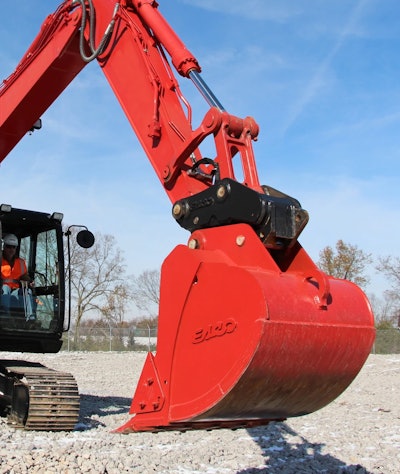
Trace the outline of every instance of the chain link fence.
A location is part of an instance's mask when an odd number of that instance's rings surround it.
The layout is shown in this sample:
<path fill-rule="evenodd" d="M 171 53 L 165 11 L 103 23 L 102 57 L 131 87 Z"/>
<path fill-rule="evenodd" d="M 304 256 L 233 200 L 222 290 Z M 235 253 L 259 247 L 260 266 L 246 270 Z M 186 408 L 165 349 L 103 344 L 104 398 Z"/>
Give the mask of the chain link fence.
<path fill-rule="evenodd" d="M 400 354 L 400 328 L 392 328 L 394 329 L 377 330 L 375 342 L 371 353 L 378 354 Z"/>
<path fill-rule="evenodd" d="M 123 328 L 110 326 L 100 328 L 96 327 L 90 328 L 80 328 L 77 334 L 73 328 L 63 336 L 63 350 L 72 351 L 154 351 L 156 346 L 157 336 L 157 328 Z"/>
<path fill-rule="evenodd" d="M 79 335 L 75 335 L 73 329 L 68 333 L 64 335 L 63 350 L 76 351 L 153 351 L 156 349 L 157 335 L 157 328 L 119 328 L 110 326 L 106 328 L 80 328 Z M 400 354 L 400 330 L 394 328 L 385 330 L 377 330 L 376 339 L 372 349 L 373 354 Z"/>

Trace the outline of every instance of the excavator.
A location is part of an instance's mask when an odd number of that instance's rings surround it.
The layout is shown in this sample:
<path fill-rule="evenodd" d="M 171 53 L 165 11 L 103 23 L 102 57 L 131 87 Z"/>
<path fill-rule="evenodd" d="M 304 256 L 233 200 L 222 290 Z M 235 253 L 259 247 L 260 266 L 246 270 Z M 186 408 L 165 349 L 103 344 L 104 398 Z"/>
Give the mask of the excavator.
<path fill-rule="evenodd" d="M 321 271 L 302 247 L 298 239 L 308 220 L 308 214 L 296 199 L 259 181 L 253 147 L 259 132 L 258 123 L 251 117 L 239 118 L 225 109 L 201 75 L 201 66 L 161 13 L 156 0 L 65 0 L 43 23 L 40 31 L 14 71 L 2 84 L 0 90 L 0 162 L 28 132 L 40 128 L 42 115 L 88 63 L 96 61 L 107 79 L 171 203 L 172 218 L 189 233 L 187 243 L 177 245 L 162 263 L 161 274 L 157 351 L 148 353 L 132 399 L 129 420 L 115 431 L 122 433 L 146 431 L 181 430 L 251 427 L 315 412 L 336 399 L 353 381 L 368 357 L 375 337 L 374 320 L 370 305 L 364 293 L 352 282 L 331 277 Z M 50 352 L 59 348 L 59 343 L 37 346 L 43 335 L 27 327 L 23 333 L 1 328 L 0 349 Z M 189 80 L 205 101 L 207 111 L 199 123 L 194 124 L 192 107 L 182 92 L 180 81 Z M 203 153 L 205 141 L 212 144 L 212 152 Z M 24 403 L 29 406 L 29 380 Z M 24 409 L 29 420 L 30 406 Z"/>

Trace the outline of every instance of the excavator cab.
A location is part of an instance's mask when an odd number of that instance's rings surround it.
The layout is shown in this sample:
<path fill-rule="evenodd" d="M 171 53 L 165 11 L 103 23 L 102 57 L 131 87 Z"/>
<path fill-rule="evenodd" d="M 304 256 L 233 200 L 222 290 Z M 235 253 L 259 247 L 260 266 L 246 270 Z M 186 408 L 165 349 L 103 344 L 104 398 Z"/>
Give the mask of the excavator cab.
<path fill-rule="evenodd" d="M 68 251 L 70 247 L 70 226 L 65 234 L 62 229 L 63 214 L 59 213 L 50 214 L 13 208 L 9 205 L 3 203 L 0 207 L 0 234 L 2 246 L 1 259 L 2 267 L 0 303 L 0 347 L 2 351 L 19 352 L 54 353 L 60 350 L 62 343 L 62 332 L 68 329 L 70 314 L 64 321 L 65 297 L 65 282 L 63 237 L 68 236 Z M 29 430 L 73 430 L 79 415 L 79 394 L 76 381 L 71 374 L 54 370 L 37 363 L 7 358 L 0 361 L 0 414 L 7 416 L 8 423 L 12 426 Z M 7 244 L 15 249 L 15 256 L 25 261 L 28 275 L 31 283 L 11 279 L 3 270 L 4 257 L 7 251 Z M 94 244 L 94 236 L 86 229 L 77 233 L 77 245 L 87 248 Z"/>
<path fill-rule="evenodd" d="M 13 208 L 3 203 L 0 207 L 0 228 L 3 248 L 5 246 L 4 237 L 10 234 L 17 237 L 18 241 L 16 255 L 26 262 L 27 270 L 32 284 L 20 284 L 8 295 L 9 289 L 5 290 L 6 282 L 1 280 L 0 319 L 0 346 L 2 350 L 28 352 L 57 352 L 61 347 L 61 340 L 64 324 L 65 291 L 64 286 L 64 259 L 62 221 L 63 215 L 59 213 L 50 214 Z"/>

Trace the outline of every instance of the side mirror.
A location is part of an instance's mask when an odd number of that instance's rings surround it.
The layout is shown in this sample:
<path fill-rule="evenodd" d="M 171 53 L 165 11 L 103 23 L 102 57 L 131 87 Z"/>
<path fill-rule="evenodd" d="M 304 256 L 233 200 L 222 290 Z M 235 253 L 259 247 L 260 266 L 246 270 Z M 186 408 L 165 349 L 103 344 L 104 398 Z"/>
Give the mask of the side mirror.
<path fill-rule="evenodd" d="M 78 232 L 76 239 L 79 246 L 83 248 L 89 248 L 93 246 L 95 241 L 95 237 L 94 237 L 93 233 L 88 230 L 85 229 Z"/>

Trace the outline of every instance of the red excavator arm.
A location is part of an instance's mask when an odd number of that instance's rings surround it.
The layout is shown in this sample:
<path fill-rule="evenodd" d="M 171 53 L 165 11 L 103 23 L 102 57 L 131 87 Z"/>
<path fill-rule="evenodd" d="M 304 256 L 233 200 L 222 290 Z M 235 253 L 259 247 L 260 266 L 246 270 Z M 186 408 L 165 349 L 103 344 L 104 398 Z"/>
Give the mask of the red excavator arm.
<path fill-rule="evenodd" d="M 36 127 L 41 115 L 90 60 L 98 61 L 172 203 L 172 213 L 178 224 L 192 232 L 187 245 L 176 246 L 162 266 L 157 354 L 149 353 L 131 405 L 132 418 L 119 431 L 252 426 L 312 412 L 333 400 L 351 383 L 368 356 L 374 339 L 373 316 L 364 294 L 352 283 L 328 277 L 317 268 L 296 239 L 309 219 L 297 200 L 259 183 L 252 146 L 258 134 L 258 126 L 252 118 L 239 118 L 227 113 L 201 78 L 199 63 L 159 13 L 157 2 L 150 0 L 68 0 L 46 19 L 39 34 L 12 75 L 4 82 L 0 90 L 0 162 L 28 131 Z M 193 129 L 191 107 L 182 94 L 170 63 L 180 75 L 192 80 L 210 106 L 199 126 Z M 214 140 L 215 155 L 203 158 L 199 148 L 208 136 Z M 240 182 L 234 177 L 238 160 L 243 178 Z"/>
<path fill-rule="evenodd" d="M 194 80 L 204 93 L 208 91 L 199 74 L 200 68 L 196 59 L 186 48 L 161 16 L 154 1 L 129 1 L 116 2 L 112 0 L 70 0 L 63 3 L 43 24 L 39 34 L 12 75 L 4 81 L 0 91 L 2 140 L 0 144 L 0 162 L 33 126 L 44 112 L 91 59 L 97 59 L 164 187 L 173 202 L 183 197 L 197 193 L 210 185 L 211 179 L 194 179 L 187 173 L 200 158 L 198 146 L 207 135 L 214 134 L 221 176 L 233 177 L 232 160 L 226 158 L 238 152 L 242 154 L 246 184 L 260 191 L 250 140 L 257 136 L 258 128 L 253 119 L 241 120 L 226 113 L 219 104 L 211 109 L 197 129 L 191 130 L 191 106 L 183 97 L 165 54 L 166 49 L 179 73 Z M 91 46 L 100 43 L 100 51 L 92 53 Z"/>

